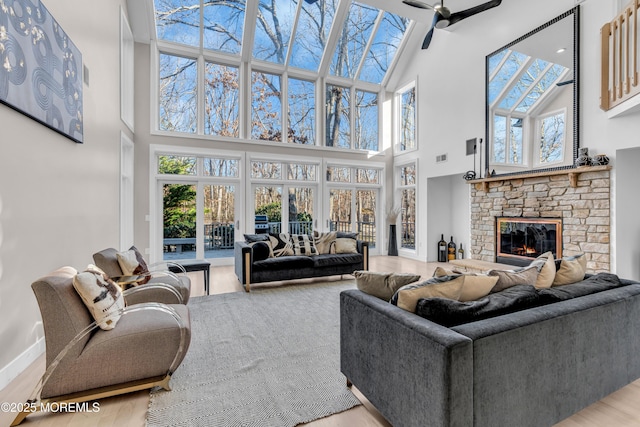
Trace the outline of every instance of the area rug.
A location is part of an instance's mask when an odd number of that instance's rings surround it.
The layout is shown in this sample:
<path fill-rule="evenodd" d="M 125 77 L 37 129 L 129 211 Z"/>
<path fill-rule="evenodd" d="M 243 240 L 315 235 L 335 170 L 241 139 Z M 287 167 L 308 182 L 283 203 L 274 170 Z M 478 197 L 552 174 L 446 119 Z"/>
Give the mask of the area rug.
<path fill-rule="evenodd" d="M 191 346 L 182 364 L 173 375 L 171 382 L 172 391 L 152 390 L 146 425 L 150 427 L 171 426 L 252 426 L 269 427 L 292 426 L 317 419 L 352 408 L 361 403 L 346 386 L 346 378 L 340 373 L 339 358 L 339 292 L 355 287 L 355 281 L 348 280 L 269 288 L 255 287 L 250 293 L 240 292 L 191 298 L 189 304 L 192 328 Z"/>

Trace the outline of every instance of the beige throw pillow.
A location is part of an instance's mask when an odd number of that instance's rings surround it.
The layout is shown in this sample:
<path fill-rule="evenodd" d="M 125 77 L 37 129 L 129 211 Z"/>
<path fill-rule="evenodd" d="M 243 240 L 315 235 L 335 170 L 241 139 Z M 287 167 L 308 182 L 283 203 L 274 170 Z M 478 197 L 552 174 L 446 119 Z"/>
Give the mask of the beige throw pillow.
<path fill-rule="evenodd" d="M 563 257 L 560 264 L 560 268 L 556 272 L 552 286 L 560 286 L 575 283 L 583 280 L 586 272 L 586 256 L 583 254 L 569 257 Z"/>
<path fill-rule="evenodd" d="M 498 292 L 516 285 L 525 284 L 535 286 L 539 273 L 537 267 L 533 265 L 520 270 L 490 270 L 488 273 L 489 276 L 494 276 L 498 278 L 497 282 L 491 292 Z"/>
<path fill-rule="evenodd" d="M 464 280 L 462 290 L 458 301 L 464 302 L 476 300 L 488 295 L 495 286 L 499 278 L 485 275 L 466 274 L 462 276 Z"/>
<path fill-rule="evenodd" d="M 326 254 L 335 253 L 335 247 L 337 232 L 333 231 L 329 232 L 322 232 L 314 231 L 314 240 L 316 248 L 319 254 Z"/>
<path fill-rule="evenodd" d="M 85 272 L 77 273 L 73 280 L 73 285 L 96 322 L 101 329 L 108 330 L 113 329 L 121 316 L 121 311 L 125 305 L 124 298 L 120 289 L 102 270 L 90 264 Z"/>
<path fill-rule="evenodd" d="M 556 273 L 555 262 L 554 258 L 553 253 L 549 251 L 541 255 L 533 261 L 531 262 L 530 266 L 534 266 L 538 269 L 539 273 L 536 280 L 535 287 L 540 289 L 543 288 L 547 288 L 551 287 L 555 277 Z"/>
<path fill-rule="evenodd" d="M 357 270 L 353 274 L 356 279 L 357 288 L 366 293 L 384 300 L 388 301 L 395 293 L 401 287 L 414 282 L 420 279 L 419 275 L 403 273 L 375 272 Z"/>
<path fill-rule="evenodd" d="M 424 298 L 431 298 L 435 297 L 444 298 L 455 300 L 459 299 L 464 284 L 465 276 L 460 275 L 450 280 L 441 281 L 440 278 L 435 279 L 433 278 L 419 283 L 406 285 L 400 288 L 394 295 L 391 302 L 403 309 L 411 312 L 415 312 L 416 306 L 419 299 Z"/>
<path fill-rule="evenodd" d="M 337 254 L 358 253 L 357 248 L 357 243 L 356 239 L 348 238 L 336 238 L 335 248 Z"/>
<path fill-rule="evenodd" d="M 124 275 L 140 275 L 148 272 L 148 267 L 142 255 L 134 245 L 129 250 L 116 253 L 117 260 Z M 142 284 L 146 283 L 150 280 L 151 276 L 147 275 L 146 279 L 140 282 Z"/>

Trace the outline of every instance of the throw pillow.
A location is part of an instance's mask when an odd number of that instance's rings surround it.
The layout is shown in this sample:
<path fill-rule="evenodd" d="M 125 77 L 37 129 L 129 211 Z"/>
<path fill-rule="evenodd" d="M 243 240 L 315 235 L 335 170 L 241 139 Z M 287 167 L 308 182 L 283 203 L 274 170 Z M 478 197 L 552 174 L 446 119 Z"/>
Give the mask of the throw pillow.
<path fill-rule="evenodd" d="M 356 279 L 357 288 L 364 292 L 384 300 L 388 301 L 395 293 L 401 287 L 414 282 L 420 279 L 419 275 L 407 273 L 400 273 L 378 272 L 364 271 L 358 270 L 353 273 Z"/>
<path fill-rule="evenodd" d="M 462 291 L 465 276 L 445 276 L 436 278 L 432 278 L 418 283 L 412 283 L 404 286 L 397 290 L 389 302 L 409 312 L 415 312 L 418 300 L 422 298 L 430 298 L 437 297 L 458 300 Z"/>
<path fill-rule="evenodd" d="M 337 236 L 337 232 L 333 231 L 329 232 L 322 232 L 314 231 L 314 242 L 319 254 L 326 254 L 335 253 L 335 245 Z"/>
<path fill-rule="evenodd" d="M 498 281 L 491 291 L 493 293 L 518 285 L 530 285 L 535 286 L 539 273 L 537 267 L 535 266 L 530 266 L 523 269 L 513 270 L 490 270 L 488 273 L 489 276 L 494 276 L 498 277 Z"/>
<path fill-rule="evenodd" d="M 293 251 L 295 255 L 306 255 L 310 256 L 319 254 L 315 246 L 313 239 L 309 235 L 303 234 L 292 234 L 291 238 L 293 246 Z"/>
<path fill-rule="evenodd" d="M 358 232 L 344 232 L 338 231 L 336 237 L 339 238 L 346 238 L 357 239 Z"/>
<path fill-rule="evenodd" d="M 358 253 L 357 248 L 357 243 L 356 239 L 352 238 L 346 238 L 336 237 L 335 250 L 337 254 L 341 254 Z"/>
<path fill-rule="evenodd" d="M 464 275 L 465 277 L 461 294 L 459 300 L 462 301 L 472 301 L 483 297 L 489 294 L 498 280 L 483 274 L 469 273 L 463 273 L 458 271 L 445 269 L 441 267 L 437 267 L 433 277 L 440 277 L 460 275 Z"/>
<path fill-rule="evenodd" d="M 288 233 L 269 233 L 269 237 L 271 249 L 271 257 L 289 256 L 294 254 L 293 249 L 293 245 L 291 241 L 290 237 Z"/>
<path fill-rule="evenodd" d="M 263 234 L 245 234 L 243 235 L 247 243 L 251 243 L 261 241 L 269 241 L 269 235 L 265 233 Z"/>
<path fill-rule="evenodd" d="M 99 327 L 104 330 L 109 330 L 115 327 L 121 315 L 121 311 L 125 305 L 124 298 L 120 288 L 101 270 L 91 264 L 84 272 L 79 273 L 74 276 L 73 285 Z"/>
<path fill-rule="evenodd" d="M 266 259 L 270 257 L 271 252 L 271 248 L 268 241 L 259 241 L 253 242 L 248 244 L 253 248 L 253 261 L 261 261 Z"/>
<path fill-rule="evenodd" d="M 458 274 L 464 274 L 463 272 L 456 270 L 449 270 L 439 266 L 435 269 L 433 276 L 434 277 L 448 276 Z"/>
<path fill-rule="evenodd" d="M 124 275 L 142 275 L 148 272 L 148 267 L 141 253 L 133 245 L 129 250 L 121 252 L 117 252 L 116 255 L 118 263 Z M 146 283 L 151 279 L 151 275 L 147 274 L 147 277 L 142 281 L 138 283 L 142 284 Z"/>
<path fill-rule="evenodd" d="M 556 271 L 555 263 L 553 253 L 549 251 L 541 255 L 531 262 L 530 266 L 534 266 L 538 269 L 539 273 L 536 282 L 535 287 L 539 289 L 551 287 L 555 277 Z"/>
<path fill-rule="evenodd" d="M 490 294 L 479 300 L 467 302 L 462 302 L 439 298 L 419 299 L 415 313 L 443 326 L 449 327 L 502 315 L 529 308 L 534 307 L 540 304 L 537 291 L 532 285 L 516 285 L 503 291 Z"/>
<path fill-rule="evenodd" d="M 560 267 L 557 271 L 552 286 L 560 286 L 575 283 L 583 280 L 586 272 L 586 256 L 583 254 L 569 257 L 563 257 L 560 264 Z"/>
<path fill-rule="evenodd" d="M 463 285 L 459 300 L 463 302 L 476 300 L 485 296 L 488 295 L 495 286 L 499 278 L 490 276 L 478 274 L 467 274 L 463 275 Z"/>

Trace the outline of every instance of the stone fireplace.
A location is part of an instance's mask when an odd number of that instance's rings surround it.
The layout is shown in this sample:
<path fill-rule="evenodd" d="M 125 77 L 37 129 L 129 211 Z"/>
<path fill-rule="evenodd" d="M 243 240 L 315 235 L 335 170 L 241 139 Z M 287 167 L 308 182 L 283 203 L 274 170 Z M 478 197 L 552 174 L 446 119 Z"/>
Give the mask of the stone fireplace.
<path fill-rule="evenodd" d="M 553 253 L 555 259 L 562 257 L 562 218 L 539 218 L 517 217 L 496 217 L 496 262 L 515 265 L 528 265 L 532 260 L 549 251 Z"/>
<path fill-rule="evenodd" d="M 610 166 L 596 166 L 505 177 L 494 177 L 481 180 L 470 181 L 471 229 L 469 252 L 470 258 L 492 262 L 504 262 L 497 259 L 498 249 L 502 249 L 503 240 L 498 241 L 498 218 L 503 217 L 525 219 L 560 220 L 561 233 L 556 232 L 557 239 L 556 257 L 569 256 L 585 253 L 588 272 L 610 271 Z"/>

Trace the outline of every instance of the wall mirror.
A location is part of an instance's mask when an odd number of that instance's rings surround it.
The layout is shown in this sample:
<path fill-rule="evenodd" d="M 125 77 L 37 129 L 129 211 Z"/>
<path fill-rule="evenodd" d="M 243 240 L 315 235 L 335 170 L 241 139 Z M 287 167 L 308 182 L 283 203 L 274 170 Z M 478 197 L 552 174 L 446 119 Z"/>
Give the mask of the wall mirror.
<path fill-rule="evenodd" d="M 526 173 L 534 170 L 539 171 L 569 168 L 573 166 L 578 151 L 579 83 L 579 5 L 492 53 L 486 57 L 486 168 L 481 172 L 483 178 L 495 171 L 495 175 Z"/>

